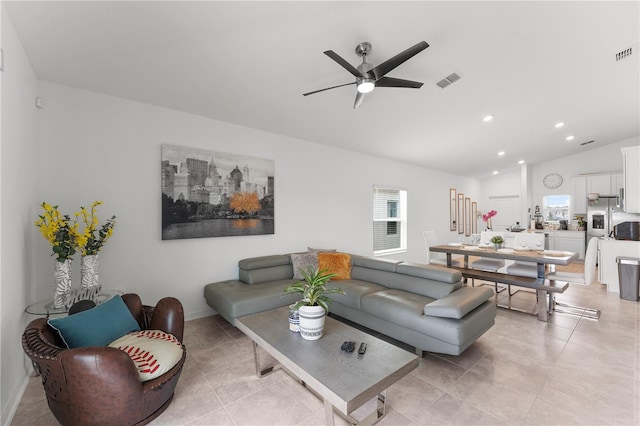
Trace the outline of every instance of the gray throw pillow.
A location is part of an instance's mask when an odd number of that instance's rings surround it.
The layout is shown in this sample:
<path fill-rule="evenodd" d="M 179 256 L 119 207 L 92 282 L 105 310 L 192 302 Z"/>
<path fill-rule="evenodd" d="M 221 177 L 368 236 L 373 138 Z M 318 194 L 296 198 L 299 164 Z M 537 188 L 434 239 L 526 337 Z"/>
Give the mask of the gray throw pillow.
<path fill-rule="evenodd" d="M 317 256 L 319 253 L 326 252 L 331 252 L 335 253 L 336 251 L 336 249 L 321 249 L 308 247 L 308 254 L 313 256 L 317 258 Z"/>
<path fill-rule="evenodd" d="M 299 280 L 303 280 L 304 276 L 301 274 L 300 269 L 307 271 L 310 266 L 313 270 L 317 269 L 318 265 L 317 257 L 309 254 L 291 254 L 291 260 L 293 267 L 294 274 L 292 279 Z"/>

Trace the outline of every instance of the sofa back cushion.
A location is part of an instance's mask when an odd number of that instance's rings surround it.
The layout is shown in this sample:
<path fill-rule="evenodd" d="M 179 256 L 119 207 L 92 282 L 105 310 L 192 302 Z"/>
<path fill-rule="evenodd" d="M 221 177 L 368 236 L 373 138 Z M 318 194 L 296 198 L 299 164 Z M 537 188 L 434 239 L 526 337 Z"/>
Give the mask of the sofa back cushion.
<path fill-rule="evenodd" d="M 422 295 L 435 299 L 439 299 L 448 295 L 462 287 L 462 275 L 459 271 L 441 267 L 403 262 L 397 265 L 397 272 L 388 287 Z"/>
<path fill-rule="evenodd" d="M 239 280 L 247 284 L 256 284 L 275 280 L 290 279 L 293 277 L 293 269 L 289 255 L 273 255 L 243 259 L 238 262 L 239 270 Z"/>
<path fill-rule="evenodd" d="M 352 256 L 352 265 L 351 278 L 355 280 L 362 280 L 389 287 L 394 278 L 397 265 L 402 262 L 398 261 L 368 257 Z"/>

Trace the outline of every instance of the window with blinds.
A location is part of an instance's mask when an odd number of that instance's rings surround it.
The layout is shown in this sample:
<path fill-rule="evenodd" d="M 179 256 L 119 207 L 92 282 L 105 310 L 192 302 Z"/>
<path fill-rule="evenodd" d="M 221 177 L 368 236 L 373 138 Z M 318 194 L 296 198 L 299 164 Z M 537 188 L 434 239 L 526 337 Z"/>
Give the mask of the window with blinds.
<path fill-rule="evenodd" d="M 374 186 L 373 191 L 373 245 L 374 255 L 382 255 L 402 252 L 406 251 L 406 231 L 407 191 L 397 189 Z"/>

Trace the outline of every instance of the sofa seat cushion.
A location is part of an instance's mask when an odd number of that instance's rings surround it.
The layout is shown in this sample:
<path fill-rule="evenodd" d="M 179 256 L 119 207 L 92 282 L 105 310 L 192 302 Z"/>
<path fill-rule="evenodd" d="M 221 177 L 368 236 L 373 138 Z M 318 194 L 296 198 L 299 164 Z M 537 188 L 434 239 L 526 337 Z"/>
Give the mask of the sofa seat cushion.
<path fill-rule="evenodd" d="M 182 345 L 175 336 L 160 330 L 142 330 L 126 334 L 112 342 L 108 346 L 120 349 L 126 353 L 131 358 L 135 365 L 141 381 L 147 381 L 158 377 L 165 373 L 175 366 L 181 360 L 183 353 L 183 349 Z"/>
<path fill-rule="evenodd" d="M 475 320 L 478 324 L 473 324 L 473 312 L 463 319 L 456 319 L 426 316 L 423 312 L 425 305 L 435 300 L 428 297 L 393 289 L 388 289 L 363 296 L 361 300 L 362 310 L 381 319 L 457 346 L 467 341 L 477 334 L 484 322 Z"/>
<path fill-rule="evenodd" d="M 327 284 L 327 288 L 340 288 L 347 294 L 332 294 L 326 295 L 334 302 L 356 309 L 361 309 L 361 298 L 366 295 L 375 292 L 385 290 L 386 288 L 380 285 L 365 281 L 357 280 L 341 280 L 339 281 L 331 282 Z"/>
<path fill-rule="evenodd" d="M 226 319 L 231 322 L 236 318 L 292 304 L 301 299 L 301 294 L 284 294 L 284 289 L 296 281 L 292 279 L 285 279 L 249 285 L 237 280 L 230 280 L 206 285 L 204 289 L 204 296 L 209 306 Z"/>

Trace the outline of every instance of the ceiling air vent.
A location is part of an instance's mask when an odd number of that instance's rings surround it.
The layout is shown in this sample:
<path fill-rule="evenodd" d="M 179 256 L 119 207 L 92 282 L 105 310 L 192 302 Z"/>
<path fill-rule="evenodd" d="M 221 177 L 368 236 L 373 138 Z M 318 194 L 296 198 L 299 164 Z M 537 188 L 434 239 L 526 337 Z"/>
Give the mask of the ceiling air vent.
<path fill-rule="evenodd" d="M 581 146 L 583 146 L 596 142 L 593 140 L 589 140 L 591 141 L 588 141 L 580 143 Z"/>
<path fill-rule="evenodd" d="M 439 87 L 444 89 L 444 88 L 457 81 L 461 78 L 458 74 L 454 73 L 452 73 L 452 74 L 443 79 L 436 83 Z"/>

